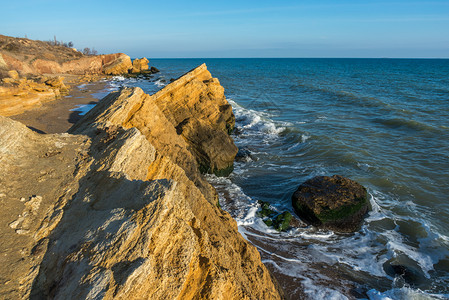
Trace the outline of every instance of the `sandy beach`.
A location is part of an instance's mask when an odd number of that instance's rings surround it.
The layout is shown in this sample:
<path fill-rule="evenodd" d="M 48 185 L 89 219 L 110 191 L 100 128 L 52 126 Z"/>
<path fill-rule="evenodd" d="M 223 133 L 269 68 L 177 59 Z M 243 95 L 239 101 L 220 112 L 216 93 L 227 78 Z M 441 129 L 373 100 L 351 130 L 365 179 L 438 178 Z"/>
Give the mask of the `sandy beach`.
<path fill-rule="evenodd" d="M 14 120 L 19 121 L 35 131 L 41 133 L 61 133 L 65 132 L 75 123 L 81 118 L 79 111 L 72 111 L 79 105 L 91 104 L 96 103 L 109 92 L 105 90 L 107 85 L 107 81 L 94 81 L 96 82 L 78 83 L 69 83 L 70 87 L 69 94 L 50 102 L 44 103 L 42 106 L 34 108 L 18 115 L 9 117 Z"/>

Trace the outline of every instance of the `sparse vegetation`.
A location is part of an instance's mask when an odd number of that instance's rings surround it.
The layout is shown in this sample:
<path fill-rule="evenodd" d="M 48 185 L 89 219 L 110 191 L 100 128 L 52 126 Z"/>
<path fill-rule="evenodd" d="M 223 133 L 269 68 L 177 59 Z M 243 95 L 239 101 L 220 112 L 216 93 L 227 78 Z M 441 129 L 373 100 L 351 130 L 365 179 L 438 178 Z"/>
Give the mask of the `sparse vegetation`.
<path fill-rule="evenodd" d="M 85 55 L 96 55 L 99 53 L 93 48 L 91 49 L 87 47 L 85 47 L 82 52 Z"/>
<path fill-rule="evenodd" d="M 52 46 L 60 46 L 68 48 L 72 48 L 74 47 L 74 43 L 72 41 L 68 42 L 59 41 L 55 38 L 57 37 L 55 35 L 53 40 L 50 40 L 44 42 Z M 83 53 L 85 55 L 98 55 L 98 51 L 93 48 L 86 47 L 80 52 Z"/>
<path fill-rule="evenodd" d="M 46 43 L 53 46 L 60 46 L 68 48 L 73 48 L 74 45 L 72 41 L 68 42 L 59 41 L 55 38 L 57 37 L 55 35 L 53 40 L 43 41 Z"/>
<path fill-rule="evenodd" d="M 8 55 L 12 56 L 17 60 L 31 62 L 35 59 L 53 59 L 60 63 L 82 57 L 84 55 L 79 51 L 72 50 L 73 42 L 67 42 L 59 41 L 56 39 L 45 41 L 32 40 L 23 38 L 16 38 L 0 35 L 0 52 L 4 52 Z"/>

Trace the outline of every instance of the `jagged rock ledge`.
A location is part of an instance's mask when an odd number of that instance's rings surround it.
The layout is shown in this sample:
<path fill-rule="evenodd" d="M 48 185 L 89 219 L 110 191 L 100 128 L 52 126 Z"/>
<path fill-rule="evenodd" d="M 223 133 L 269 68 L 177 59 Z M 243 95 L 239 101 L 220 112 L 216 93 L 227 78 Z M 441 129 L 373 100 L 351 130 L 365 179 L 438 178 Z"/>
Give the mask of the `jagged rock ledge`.
<path fill-rule="evenodd" d="M 101 298 L 202 299 L 280 299 L 281 292 L 260 260 L 258 251 L 238 233 L 236 222 L 225 212 L 218 208 L 216 190 L 200 175 L 200 170 L 219 173 L 230 168 L 237 149 L 228 134 L 234 123 L 232 111 L 223 94 L 223 90 L 217 79 L 212 78 L 204 64 L 153 95 L 146 95 L 140 88 L 124 89 L 106 97 L 66 134 L 39 135 L 19 123 L 0 116 L 0 164 L 2 165 L 0 199 L 4 208 L 0 213 L 2 243 L 0 247 L 2 268 L 0 272 L 0 298 L 12 298 L 97 299 Z"/>

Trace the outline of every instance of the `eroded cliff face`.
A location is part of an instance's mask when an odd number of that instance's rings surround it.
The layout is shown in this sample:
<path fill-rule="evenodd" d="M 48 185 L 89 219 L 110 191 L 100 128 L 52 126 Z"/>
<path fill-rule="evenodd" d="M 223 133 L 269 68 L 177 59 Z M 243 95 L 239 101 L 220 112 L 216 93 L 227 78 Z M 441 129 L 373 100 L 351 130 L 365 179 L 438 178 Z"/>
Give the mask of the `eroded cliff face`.
<path fill-rule="evenodd" d="M 82 75 L 87 73 L 100 74 L 98 73 L 115 75 L 126 73 L 133 68 L 130 56 L 122 53 L 109 54 L 105 55 L 87 56 L 72 48 L 57 46 L 41 41 L 32 40 L 24 38 L 16 38 L 0 35 L 0 70 L 14 70 L 18 72 L 22 75 L 31 74 L 75 74 Z"/>
<path fill-rule="evenodd" d="M 130 58 L 128 55 L 121 53 L 83 57 L 63 62 L 40 58 L 34 58 L 31 60 L 23 60 L 15 58 L 13 54 L 5 52 L 7 53 L 0 53 L 1 59 L 4 63 L 4 69 L 16 70 L 22 74 L 74 74 L 78 75 L 91 74 L 101 74 L 112 75 L 127 74 L 130 69 L 132 69 L 132 63 Z"/>
<path fill-rule="evenodd" d="M 201 66 L 177 80 L 155 95 L 149 96 L 137 88 L 124 90 L 107 96 L 71 130 L 72 134 L 39 135 L 17 122 L 0 116 L 0 161 L 2 165 L 0 199 L 6 209 L 1 212 L 1 236 L 5 242 L 0 245 L 2 269 L 0 273 L 0 296 L 8 298 L 59 299 L 78 298 L 87 299 L 110 298 L 153 299 L 280 299 L 280 294 L 255 248 L 241 237 L 234 220 L 217 206 L 216 192 L 201 176 L 199 166 L 207 161 L 210 171 L 219 166 L 229 167 L 232 163 L 228 160 L 237 151 L 226 131 L 233 126 L 233 116 L 217 80 L 211 78 L 205 66 Z M 211 141 L 218 142 L 210 149 L 191 136 L 218 135 Z"/>

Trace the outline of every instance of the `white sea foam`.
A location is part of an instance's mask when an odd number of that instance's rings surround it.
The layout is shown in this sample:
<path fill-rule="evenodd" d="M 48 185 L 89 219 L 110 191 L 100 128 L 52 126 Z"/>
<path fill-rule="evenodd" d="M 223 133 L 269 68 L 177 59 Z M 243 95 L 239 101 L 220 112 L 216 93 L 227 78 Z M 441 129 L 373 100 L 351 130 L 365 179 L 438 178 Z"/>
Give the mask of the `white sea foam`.
<path fill-rule="evenodd" d="M 108 86 L 107 88 L 110 92 L 119 90 L 121 88 L 126 85 L 126 82 L 124 77 L 122 81 L 121 79 L 114 80 L 115 76 L 112 80 L 108 82 Z"/>
<path fill-rule="evenodd" d="M 224 210 L 228 211 L 234 218 L 244 220 L 248 220 L 250 212 L 255 205 L 252 200 L 252 199 L 245 194 L 240 187 L 233 183 L 229 178 L 221 177 L 216 176 L 211 174 L 207 174 L 206 178 L 217 190 L 219 197 L 220 204 Z"/>
<path fill-rule="evenodd" d="M 275 138 L 286 129 L 286 126 L 291 126 L 291 124 L 287 122 L 275 122 L 269 118 L 269 114 L 266 113 L 244 108 L 231 99 L 228 99 L 228 102 L 232 105 L 234 113 L 235 113 L 237 126 L 242 129 L 242 136 L 260 135 L 262 140 L 266 143 L 271 139 Z"/>
<path fill-rule="evenodd" d="M 114 76 L 110 79 L 113 81 L 124 81 L 128 79 L 123 76 Z"/>
<path fill-rule="evenodd" d="M 394 256 L 396 256 L 400 253 L 407 255 L 411 259 L 418 263 L 427 278 L 430 278 L 429 271 L 433 270 L 433 262 L 430 256 L 426 254 L 417 252 L 416 250 L 405 244 L 397 241 L 389 241 L 386 246 L 389 251 L 392 251 Z"/>
<path fill-rule="evenodd" d="M 342 238 L 339 236 L 331 236 L 320 243 L 313 244 L 313 248 L 315 252 L 320 254 L 316 258 L 326 262 L 332 261 L 345 264 L 357 271 L 363 271 L 383 278 L 386 275 L 383 269 L 383 265 L 389 258 L 378 254 L 381 253 L 383 247 L 380 243 L 376 243 L 374 234 L 370 232 L 365 228 L 362 228 L 362 231 L 346 238 Z"/>
<path fill-rule="evenodd" d="M 326 240 L 330 238 L 333 236 L 335 236 L 335 233 L 331 231 L 317 231 L 309 232 L 305 231 L 302 229 L 298 229 L 298 231 L 297 235 L 305 239 L 325 240 Z"/>
<path fill-rule="evenodd" d="M 439 239 L 441 239 L 445 244 L 449 246 L 449 237 L 442 234 L 438 234 Z"/>
<path fill-rule="evenodd" d="M 292 145 L 287 149 L 287 152 L 293 150 L 294 150 L 302 145 L 300 144 L 302 143 L 296 143 Z"/>
<path fill-rule="evenodd" d="M 325 120 L 329 118 L 326 116 L 319 116 L 313 121 L 316 122 L 323 122 L 321 121 Z"/>
<path fill-rule="evenodd" d="M 158 87 L 161 88 L 165 86 L 166 86 L 167 83 L 165 82 L 164 78 L 160 78 L 155 81 L 154 80 L 154 84 Z"/>
<path fill-rule="evenodd" d="M 368 223 L 374 221 L 378 221 L 386 218 L 387 217 L 384 213 L 382 209 L 376 201 L 376 200 L 373 194 L 369 192 L 368 192 L 370 197 L 369 198 L 370 203 L 371 207 L 371 211 L 369 212 L 368 217 L 364 220 Z"/>
<path fill-rule="evenodd" d="M 316 285 L 316 283 L 310 279 L 309 278 L 305 278 L 302 282 L 304 289 L 305 294 L 312 299 L 335 300 L 347 300 L 348 298 L 344 295 L 338 291 L 320 285 Z"/>
<path fill-rule="evenodd" d="M 370 300 L 423 300 L 444 299 L 449 299 L 449 294 L 443 294 L 439 295 L 435 294 L 429 294 L 418 289 L 413 289 L 409 287 L 403 287 L 401 288 L 395 288 L 384 292 L 380 292 L 374 289 L 371 290 L 367 293 Z"/>

